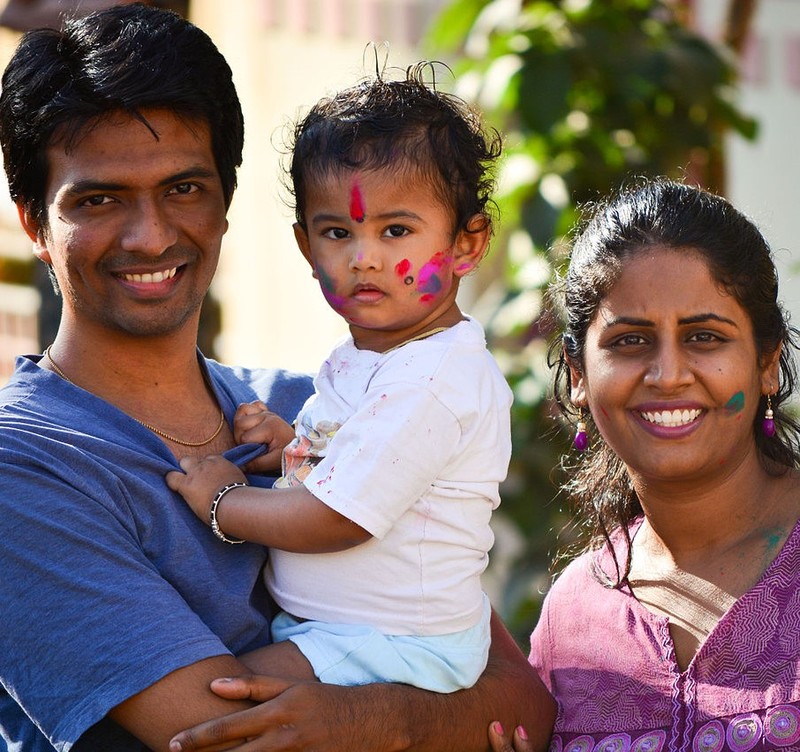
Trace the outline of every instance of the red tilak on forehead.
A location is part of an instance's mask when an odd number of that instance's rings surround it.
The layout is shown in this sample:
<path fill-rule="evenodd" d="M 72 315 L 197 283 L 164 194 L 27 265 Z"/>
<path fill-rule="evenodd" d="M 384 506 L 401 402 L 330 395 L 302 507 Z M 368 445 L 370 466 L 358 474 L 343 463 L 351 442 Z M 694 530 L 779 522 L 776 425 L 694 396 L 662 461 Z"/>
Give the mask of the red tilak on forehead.
<path fill-rule="evenodd" d="M 361 192 L 357 183 L 354 183 L 351 190 L 350 205 L 350 218 L 360 223 L 364 221 L 365 217 L 365 209 Z"/>

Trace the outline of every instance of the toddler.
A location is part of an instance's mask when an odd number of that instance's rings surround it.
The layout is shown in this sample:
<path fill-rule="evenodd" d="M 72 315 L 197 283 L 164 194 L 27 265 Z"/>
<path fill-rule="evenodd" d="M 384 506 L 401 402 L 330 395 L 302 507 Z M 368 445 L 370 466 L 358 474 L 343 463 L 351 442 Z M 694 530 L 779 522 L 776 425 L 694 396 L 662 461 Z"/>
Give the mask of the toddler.
<path fill-rule="evenodd" d="M 510 390 L 486 347 L 481 325 L 461 312 L 455 298 L 461 278 L 475 269 L 487 249 L 493 223 L 490 211 L 491 170 L 500 153 L 499 136 L 486 132 L 478 116 L 463 102 L 424 82 L 429 63 L 411 67 L 403 80 L 371 79 L 319 102 L 295 128 L 289 173 L 296 211 L 295 238 L 330 306 L 348 322 L 350 336 L 333 350 L 315 378 L 316 392 L 297 416 L 294 438 L 283 453 L 283 475 L 272 489 L 251 488 L 240 470 L 220 457 L 183 460 L 184 473 L 169 473 L 168 482 L 224 542 L 254 541 L 271 547 L 265 582 L 281 610 L 273 625 L 274 643 L 244 659 L 255 671 L 349 685 L 380 681 L 401 682 L 444 693 L 473 685 L 485 667 L 489 645 L 490 605 L 479 583 L 493 539 L 489 524 L 510 459 Z M 275 445 L 275 418 L 262 403 L 241 406 L 234 426 L 237 438 Z"/>

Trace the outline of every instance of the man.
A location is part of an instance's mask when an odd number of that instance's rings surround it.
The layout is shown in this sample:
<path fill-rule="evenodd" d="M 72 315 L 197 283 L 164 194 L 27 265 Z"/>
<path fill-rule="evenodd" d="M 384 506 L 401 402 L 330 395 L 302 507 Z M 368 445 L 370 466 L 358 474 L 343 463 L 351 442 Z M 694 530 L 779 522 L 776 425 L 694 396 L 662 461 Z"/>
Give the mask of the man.
<path fill-rule="evenodd" d="M 8 750 L 164 750 L 178 730 L 247 708 L 254 717 L 244 734 L 262 739 L 264 749 L 485 749 L 487 725 L 495 717 L 512 727 L 521 722 L 543 739 L 549 734 L 550 711 L 537 711 L 544 691 L 497 622 L 489 669 L 474 689 L 446 697 L 392 684 L 340 689 L 329 685 L 254 682 L 253 699 L 225 699 L 208 689 L 213 678 L 247 674 L 235 656 L 269 641 L 268 608 L 259 573 L 266 555 L 258 545 L 230 546 L 217 539 L 165 485 L 164 476 L 182 457 L 222 453 L 243 465 L 253 457 L 252 447 L 235 448 L 229 422 L 238 403 L 261 398 L 278 414 L 290 420 L 311 390 L 310 379 L 280 371 L 234 370 L 203 358 L 196 346 L 200 306 L 215 271 L 241 156 L 243 133 L 241 112 L 227 64 L 204 33 L 173 13 L 127 4 L 69 23 L 64 32 L 40 31 L 27 34 L 5 72 L 0 100 L 0 133 L 10 189 L 25 230 L 64 298 L 58 335 L 43 356 L 19 358 L 15 375 L 0 394 L 0 516 L 2 520 L 0 600 L 0 732 Z"/>

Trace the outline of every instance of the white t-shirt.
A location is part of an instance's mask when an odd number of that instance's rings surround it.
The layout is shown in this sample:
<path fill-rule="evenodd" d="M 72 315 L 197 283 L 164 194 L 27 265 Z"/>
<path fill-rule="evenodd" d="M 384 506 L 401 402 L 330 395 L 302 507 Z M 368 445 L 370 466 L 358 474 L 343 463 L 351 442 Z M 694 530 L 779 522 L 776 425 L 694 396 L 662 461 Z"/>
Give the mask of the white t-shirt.
<path fill-rule="evenodd" d="M 494 538 L 489 525 L 491 512 L 499 503 L 499 483 L 505 478 L 511 453 L 510 424 L 511 391 L 486 347 L 482 327 L 470 318 L 444 331 L 385 353 L 357 349 L 350 337 L 335 348 L 315 379 L 316 394 L 308 400 L 297 419 L 298 444 L 321 459 L 302 481 L 313 496 L 370 532 L 373 539 L 345 551 L 325 554 L 298 554 L 272 549 L 265 579 L 279 606 L 296 617 L 348 624 L 369 624 L 385 634 L 442 635 L 466 629 L 480 621 L 484 602 L 480 582 Z"/>

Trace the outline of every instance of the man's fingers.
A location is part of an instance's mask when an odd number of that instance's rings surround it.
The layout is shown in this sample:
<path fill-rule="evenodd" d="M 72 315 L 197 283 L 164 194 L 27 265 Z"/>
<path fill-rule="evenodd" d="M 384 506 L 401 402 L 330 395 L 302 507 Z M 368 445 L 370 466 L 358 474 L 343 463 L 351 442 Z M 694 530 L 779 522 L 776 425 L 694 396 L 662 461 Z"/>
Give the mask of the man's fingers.
<path fill-rule="evenodd" d="M 211 682 L 211 690 L 216 694 L 227 699 L 248 699 L 258 702 L 265 702 L 274 698 L 292 686 L 292 682 L 279 678 L 258 675 L 218 679 Z"/>

